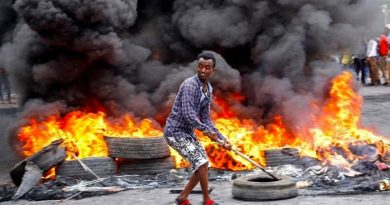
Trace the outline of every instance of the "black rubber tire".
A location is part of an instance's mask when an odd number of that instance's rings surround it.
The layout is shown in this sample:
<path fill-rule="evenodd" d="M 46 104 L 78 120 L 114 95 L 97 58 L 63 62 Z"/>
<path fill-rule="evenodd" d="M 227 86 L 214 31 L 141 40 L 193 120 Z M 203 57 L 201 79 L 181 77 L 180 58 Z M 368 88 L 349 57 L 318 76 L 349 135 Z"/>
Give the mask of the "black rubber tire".
<path fill-rule="evenodd" d="M 281 149 L 275 149 L 265 150 L 264 152 L 265 156 L 277 156 L 279 157 L 284 156 L 288 156 L 299 157 L 299 153 L 298 149 L 294 148 L 283 148 Z"/>
<path fill-rule="evenodd" d="M 295 157 L 299 157 L 299 150 L 296 148 L 282 148 L 282 151 L 281 152 L 286 155 L 294 156 Z"/>
<path fill-rule="evenodd" d="M 113 175 L 116 173 L 116 163 L 112 158 L 108 157 L 91 157 L 87 158 L 81 159 L 82 162 L 94 172 L 97 176 L 101 177 L 105 177 Z M 84 180 L 88 180 L 97 179 L 94 175 L 87 171 L 83 169 L 82 165 L 76 160 L 68 160 L 63 162 L 60 166 L 57 167 L 56 172 L 58 176 L 76 178 Z"/>
<path fill-rule="evenodd" d="M 264 151 L 265 161 L 267 166 L 277 166 L 289 164 L 296 164 L 299 157 L 299 154 L 298 149 L 294 148 L 283 148 L 281 149 L 274 149 L 266 150 Z"/>
<path fill-rule="evenodd" d="M 142 175 L 153 175 L 162 173 L 166 171 L 168 171 L 175 168 L 175 162 L 173 157 L 167 157 L 165 158 L 156 159 L 142 160 L 128 160 L 120 161 L 118 167 L 119 172 L 120 174 L 129 175 L 135 175 L 133 174 Z"/>
<path fill-rule="evenodd" d="M 295 182 L 286 177 L 275 175 L 280 180 L 276 181 L 262 182 L 258 182 L 252 181 L 259 178 L 270 179 L 270 177 L 264 174 L 258 174 L 256 175 L 242 176 L 234 180 L 233 183 L 232 194 L 234 198 L 246 201 L 263 201 L 272 200 L 285 199 L 294 197 L 298 196 L 298 190 Z"/>
<path fill-rule="evenodd" d="M 136 138 L 114 137 L 105 137 L 108 146 L 109 156 L 114 158 L 135 159 L 153 159 L 166 157 L 170 156 L 170 152 L 169 147 L 164 137 L 146 138 Z"/>
<path fill-rule="evenodd" d="M 283 157 L 266 157 L 266 165 L 269 166 L 277 166 L 289 164 L 296 164 L 298 159 L 290 156 L 285 156 Z"/>

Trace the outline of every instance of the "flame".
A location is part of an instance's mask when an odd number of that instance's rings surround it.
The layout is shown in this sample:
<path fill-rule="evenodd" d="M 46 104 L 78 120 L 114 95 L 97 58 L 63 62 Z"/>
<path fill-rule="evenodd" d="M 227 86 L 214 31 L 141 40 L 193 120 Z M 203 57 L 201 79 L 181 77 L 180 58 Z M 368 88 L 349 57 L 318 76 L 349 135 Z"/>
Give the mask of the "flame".
<path fill-rule="evenodd" d="M 352 153 L 351 147 L 361 144 L 369 145 L 372 144 L 377 148 L 379 154 L 384 156 L 389 149 L 390 142 L 382 136 L 376 134 L 370 130 L 361 128 L 360 122 L 363 99 L 353 88 L 354 86 L 353 75 L 348 72 L 343 72 L 332 80 L 327 100 L 324 104 L 320 104 L 316 101 L 312 102 L 312 108 L 320 113 L 311 117 L 313 123 L 306 127 L 302 127 L 297 131 L 290 131 L 285 124 L 281 116 L 274 117 L 274 122 L 270 123 L 265 126 L 259 125 L 253 120 L 249 119 L 239 119 L 229 110 L 227 105 L 221 100 L 216 100 L 216 102 L 223 110 L 222 114 L 214 114 L 213 116 L 216 126 L 224 135 L 228 137 L 232 144 L 242 152 L 261 164 L 266 165 L 264 158 L 264 150 L 285 147 L 295 147 L 299 149 L 302 156 L 307 156 L 320 159 L 325 164 L 329 164 L 338 167 L 350 168 L 353 163 L 368 156 L 360 156 Z M 233 153 L 222 150 L 204 137 L 201 137 L 201 143 L 205 146 L 210 158 L 211 163 L 213 167 L 232 170 L 241 170 L 254 168 L 254 166 Z"/>
<path fill-rule="evenodd" d="M 353 89 L 353 77 L 351 73 L 343 72 L 332 80 L 326 103 L 312 102 L 312 108 L 317 111 L 315 115 L 309 116 L 313 123 L 295 130 L 289 129 L 281 116 L 275 116 L 273 122 L 262 126 L 252 119 L 240 119 L 227 103 L 246 100 L 239 92 L 224 97 L 225 99 L 216 98 L 214 102 L 217 108 L 212 113 L 212 117 L 216 126 L 230 141 L 237 149 L 259 163 L 266 165 L 264 158 L 264 150 L 285 147 L 295 147 L 299 149 L 301 155 L 318 158 L 324 163 L 344 167 L 348 167 L 355 161 L 366 157 L 354 155 L 351 150 L 351 146 L 355 146 L 371 144 L 377 148 L 379 154 L 385 154 L 389 147 L 389 141 L 383 137 L 375 134 L 371 130 L 360 128 L 360 116 L 363 99 Z M 99 108 L 96 113 L 89 110 L 71 112 L 62 117 L 56 116 L 51 116 L 41 122 L 36 119 L 29 119 L 27 125 L 19 129 L 18 138 L 23 143 L 23 155 L 27 157 L 38 151 L 52 141 L 62 138 L 67 151 L 67 159 L 72 159 L 74 154 L 81 158 L 93 156 L 107 156 L 108 152 L 103 136 L 134 137 L 140 138 L 162 136 L 162 129 L 153 119 L 137 119 L 129 114 L 116 118 L 106 116 L 104 109 Z M 216 168 L 232 170 L 242 170 L 255 168 L 251 164 L 232 152 L 225 151 L 197 131 L 196 134 L 208 153 L 211 165 Z M 171 155 L 175 158 L 177 167 L 188 166 L 188 162 L 181 158 L 177 152 L 171 149 Z"/>
<path fill-rule="evenodd" d="M 383 136 L 377 135 L 372 131 L 361 128 L 360 122 L 362 105 L 363 101 L 362 97 L 353 90 L 353 75 L 348 72 L 343 72 L 342 74 L 333 79 L 331 88 L 329 92 L 329 97 L 327 103 L 322 107 L 321 114 L 317 121 L 318 127 L 313 127 L 308 130 L 313 135 L 311 146 L 315 149 L 303 149 L 308 156 L 317 157 L 323 161 L 327 161 L 331 164 L 335 161 L 341 162 L 338 160 L 334 160 L 334 158 L 339 159 L 340 157 L 336 155 L 336 152 L 343 153 L 343 158 L 350 163 L 362 158 L 360 156 L 356 156 L 350 151 L 350 147 L 361 142 L 368 144 L 376 144 L 376 146 L 380 152 L 379 154 L 384 155 L 386 148 L 384 148 L 390 144 L 389 140 L 385 139 Z M 336 148 L 336 150 L 330 150 Z"/>
<path fill-rule="evenodd" d="M 21 128 L 18 135 L 18 139 L 23 142 L 23 155 L 27 157 L 35 153 L 55 140 L 60 139 L 64 140 L 63 144 L 66 148 L 67 154 L 67 159 L 73 159 L 73 153 L 80 158 L 90 157 L 93 156 L 97 157 L 108 156 L 107 146 L 104 140 L 104 136 L 113 136 L 117 137 L 130 136 L 138 138 L 162 136 L 161 126 L 149 119 L 136 120 L 131 115 L 127 114 L 118 119 L 109 119 L 104 112 L 88 113 L 81 111 L 73 111 L 61 118 L 57 116 L 49 116 L 46 120 L 39 122 L 35 119 L 30 119 L 28 125 Z"/>

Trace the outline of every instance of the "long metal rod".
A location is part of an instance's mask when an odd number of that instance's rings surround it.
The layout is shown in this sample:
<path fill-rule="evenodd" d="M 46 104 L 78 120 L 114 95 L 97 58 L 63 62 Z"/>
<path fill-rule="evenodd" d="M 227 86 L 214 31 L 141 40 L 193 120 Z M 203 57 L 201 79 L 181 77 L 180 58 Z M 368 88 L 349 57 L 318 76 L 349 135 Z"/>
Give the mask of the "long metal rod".
<path fill-rule="evenodd" d="M 82 167 L 85 170 L 89 172 L 97 178 L 97 180 L 100 180 L 98 181 L 103 182 L 102 178 L 101 178 L 94 172 L 85 164 L 73 153 L 71 153 L 73 156 L 78 162 Z M 58 136 L 61 137 L 59 138 L 63 140 L 66 139 L 62 137 L 61 133 L 57 130 L 56 129 Z"/>
<path fill-rule="evenodd" d="M 103 180 L 94 172 L 85 164 L 79 159 L 81 158 L 78 158 L 73 152 L 72 154 L 74 158 L 75 156 L 75 158 L 81 165 L 83 169 L 89 172 L 97 178 L 97 180 L 100 180 L 98 181 L 103 182 Z"/>
<path fill-rule="evenodd" d="M 275 180 L 278 181 L 279 179 L 277 177 L 270 173 L 266 171 L 263 167 L 253 160 L 236 149 L 232 147 L 231 150 L 232 151 L 237 154 L 241 156 L 243 158 L 250 162 L 258 168 L 262 170 L 265 173 Z M 219 139 L 217 139 L 217 143 L 223 146 L 223 145 L 225 142 Z"/>

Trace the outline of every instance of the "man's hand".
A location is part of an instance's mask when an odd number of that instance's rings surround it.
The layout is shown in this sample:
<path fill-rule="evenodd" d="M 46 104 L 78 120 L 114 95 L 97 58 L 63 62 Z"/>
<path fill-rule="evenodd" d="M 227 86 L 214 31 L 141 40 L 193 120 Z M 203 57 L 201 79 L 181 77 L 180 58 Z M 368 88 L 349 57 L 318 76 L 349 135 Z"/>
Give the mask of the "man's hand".
<path fill-rule="evenodd" d="M 213 131 L 204 131 L 203 133 L 204 135 L 209 137 L 212 141 L 217 142 L 225 149 L 229 150 L 229 152 L 232 148 L 232 145 L 231 144 L 227 139 L 223 140 L 218 140 L 217 135 L 217 133 Z"/>
<path fill-rule="evenodd" d="M 217 139 L 217 134 L 215 132 L 211 131 L 204 131 L 203 134 L 209 137 L 212 141 L 216 141 Z"/>
<path fill-rule="evenodd" d="M 223 148 L 230 151 L 232 149 L 232 145 L 231 144 L 226 138 L 223 144 L 222 143 Z"/>

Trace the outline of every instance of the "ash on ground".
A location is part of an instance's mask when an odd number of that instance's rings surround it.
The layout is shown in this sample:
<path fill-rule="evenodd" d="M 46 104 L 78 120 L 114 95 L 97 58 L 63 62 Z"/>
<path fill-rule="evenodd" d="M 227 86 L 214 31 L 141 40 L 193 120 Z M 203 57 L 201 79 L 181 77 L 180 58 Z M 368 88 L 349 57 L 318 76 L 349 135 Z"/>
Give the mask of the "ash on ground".
<path fill-rule="evenodd" d="M 377 164 L 368 162 L 361 162 L 348 169 L 322 165 L 312 162 L 312 166 L 296 165 L 284 165 L 272 167 L 267 167 L 265 171 L 278 175 L 288 176 L 297 182 L 300 195 L 326 195 L 357 194 L 379 191 L 379 182 L 384 179 L 390 177 L 390 169 L 384 170 L 379 170 Z M 184 186 L 191 175 L 191 170 L 184 168 L 168 171 L 154 176 L 148 175 L 121 175 L 106 177 L 101 180 L 83 181 L 74 179 L 59 177 L 53 180 L 49 180 L 38 185 L 25 195 L 22 199 L 38 201 L 41 200 L 56 200 L 79 199 L 90 197 L 110 194 L 126 190 L 138 189 L 145 190 L 166 187 L 173 187 Z M 238 177 L 245 175 L 263 173 L 258 169 L 247 171 L 234 172 L 214 169 L 210 169 L 209 178 L 211 182 L 226 181 L 231 181 Z M 18 188 L 9 184 L 1 186 L 0 201 L 10 201 Z"/>

